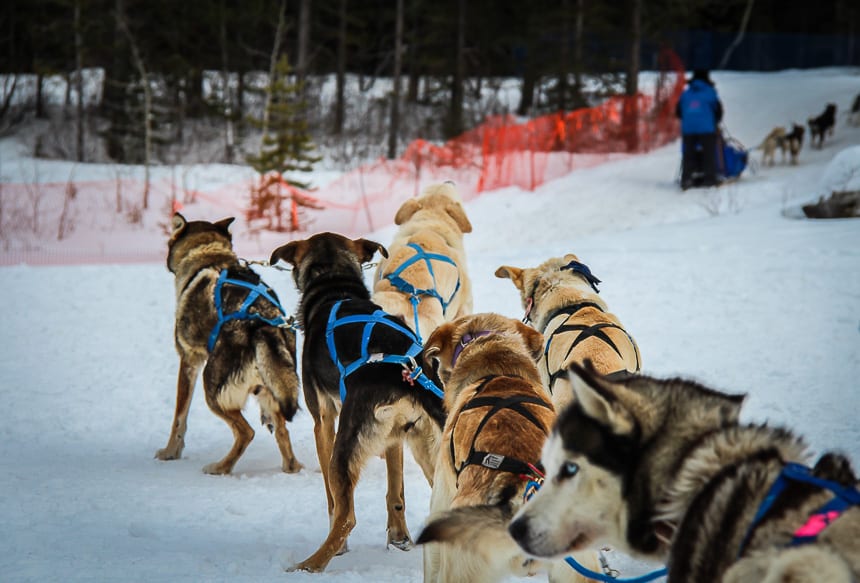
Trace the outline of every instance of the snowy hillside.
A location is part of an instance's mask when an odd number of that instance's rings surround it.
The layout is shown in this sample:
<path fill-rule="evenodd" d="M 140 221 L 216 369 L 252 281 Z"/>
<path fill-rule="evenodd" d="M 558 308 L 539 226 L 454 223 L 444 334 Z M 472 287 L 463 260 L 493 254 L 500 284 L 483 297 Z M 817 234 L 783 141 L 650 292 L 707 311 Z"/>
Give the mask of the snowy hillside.
<path fill-rule="evenodd" d="M 74 241 L 80 245 L 140 244 L 162 257 L 145 264 L 0 268 L 2 287 L 0 377 L 7 414 L 0 426 L 0 510 L 6 533 L 0 549 L 0 572 L 4 581 L 336 581 L 421 582 L 421 550 L 385 550 L 384 461 L 374 458 L 362 475 L 356 494 L 357 527 L 350 538 L 350 552 L 332 560 L 325 574 L 287 573 L 283 570 L 313 552 L 328 532 L 326 505 L 309 415 L 301 410 L 290 427 L 296 454 L 306 468 L 298 475 L 282 475 L 275 440 L 258 424 L 257 404 L 249 402 L 246 414 L 258 434 L 230 477 L 205 476 L 200 468 L 223 455 L 233 441 L 229 429 L 209 411 L 199 388 L 192 404 L 183 459 L 160 463 L 152 457 L 166 442 L 173 413 L 178 360 L 172 342 L 174 283 L 163 263 L 164 238 L 155 213 L 133 231 L 121 233 L 95 205 L 80 214 Z M 534 266 L 548 257 L 574 251 L 603 282 L 600 293 L 640 345 L 646 374 L 687 376 L 722 390 L 749 394 L 742 419 L 786 424 L 807 438 L 813 450 L 840 449 L 860 465 L 860 220 L 809 221 L 797 218 L 799 206 L 860 174 L 860 128 L 849 127 L 840 113 L 835 134 L 820 151 L 804 146 L 798 166 L 763 167 L 720 189 L 679 191 L 674 183 L 679 161 L 678 142 L 651 153 L 579 171 L 530 193 L 512 189 L 484 194 L 466 207 L 475 231 L 465 237 L 476 310 L 523 315 L 512 283 L 492 276 L 498 265 Z M 860 70 L 831 69 L 770 74 L 714 73 L 725 107 L 727 129 L 746 146 L 755 146 L 773 126 L 802 122 L 832 100 L 844 112 L 860 87 Z M 431 493 L 417 465 L 406 456 L 407 520 L 413 537 L 421 532 Z M 0 143 L 4 181 L 25 182 L 33 165 L 10 140 Z M 263 258 L 280 241 L 275 234 L 256 242 L 245 235 L 238 224 L 235 237 L 247 258 Z M 298 300 L 289 273 L 260 267 L 288 308 Z M 185 208 L 188 218 L 221 218 L 232 212 L 202 203 Z M 610 561 L 628 577 L 650 567 L 610 552 Z M 43 162 L 42 171 L 65 181 L 72 166 Z M 232 167 L 194 169 L 218 180 L 231 180 Z M 110 169 L 77 166 L 76 177 L 85 180 Z M 387 245 L 395 229 L 391 225 L 367 236 Z M 827 168 L 840 151 L 839 166 Z"/>

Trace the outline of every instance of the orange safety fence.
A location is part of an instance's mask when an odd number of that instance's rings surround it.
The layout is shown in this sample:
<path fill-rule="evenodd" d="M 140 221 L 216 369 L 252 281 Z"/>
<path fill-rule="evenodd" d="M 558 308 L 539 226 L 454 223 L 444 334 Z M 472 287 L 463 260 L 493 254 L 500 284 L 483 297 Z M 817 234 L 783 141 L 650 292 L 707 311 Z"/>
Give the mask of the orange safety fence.
<path fill-rule="evenodd" d="M 484 192 L 512 186 L 531 191 L 576 169 L 594 166 L 619 157 L 644 152 L 665 145 L 679 136 L 679 125 L 673 110 L 685 84 L 683 64 L 675 53 L 666 49 L 660 55 L 660 68 L 650 93 L 610 97 L 598 106 L 521 120 L 507 114 L 488 117 L 484 123 L 441 145 L 415 139 L 397 160 L 381 159 L 348 172 L 322 187 L 304 192 L 268 176 L 261 179 L 277 185 L 283 199 L 276 205 L 278 229 L 292 234 L 280 233 L 281 238 L 304 237 L 310 233 L 329 230 L 357 237 L 389 224 L 400 205 L 430 183 L 453 180 L 464 200 L 470 200 Z M 250 232 L 269 229 L 274 221 L 251 208 L 252 193 L 262 180 L 237 182 L 197 192 L 179 190 L 171 179 L 153 181 L 150 196 L 151 204 L 163 211 L 166 226 L 172 212 L 192 202 L 200 202 L 229 214 L 244 216 Z M 162 249 L 134 252 L 134 236 L 125 240 L 111 240 L 110 249 L 81 249 L 79 253 L 69 252 L 67 258 L 43 259 L 50 252 L 32 241 L 17 253 L 0 249 L 0 263 L 74 263 L 106 261 L 116 257 L 118 262 L 127 262 L 126 251 L 137 257 L 148 258 Z M 132 180 L 74 182 L 77 192 L 86 192 L 109 205 L 113 205 L 118 187 L 124 192 L 142 192 L 142 182 Z M 31 184 L 3 184 L 3 194 L 15 199 L 34 201 Z M 39 198 L 63 200 L 69 185 L 64 183 L 41 183 Z M 78 213 L 76 229 L 105 229 L 104 225 L 89 224 Z M 58 225 L 60 209 L 55 209 L 54 216 L 39 217 L 44 223 Z M 51 213 L 45 204 L 43 213 Z"/>

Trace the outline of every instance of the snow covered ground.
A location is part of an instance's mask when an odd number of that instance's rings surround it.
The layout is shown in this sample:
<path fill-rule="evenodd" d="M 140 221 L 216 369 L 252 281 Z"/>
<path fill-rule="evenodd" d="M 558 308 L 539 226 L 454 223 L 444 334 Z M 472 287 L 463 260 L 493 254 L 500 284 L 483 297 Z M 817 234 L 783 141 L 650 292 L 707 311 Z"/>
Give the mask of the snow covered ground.
<path fill-rule="evenodd" d="M 200 393 L 193 399 L 183 460 L 156 462 L 152 454 L 166 443 L 174 406 L 177 359 L 172 345 L 173 277 L 159 264 L 0 268 L 0 391 L 7 411 L 0 426 L 0 511 L 4 534 L 0 550 L 0 577 L 5 581 L 421 581 L 421 551 L 385 550 L 384 462 L 374 458 L 364 472 L 356 493 L 357 525 L 350 539 L 350 552 L 332 560 L 325 574 L 285 573 L 283 569 L 313 553 L 327 533 L 326 503 L 308 415 L 301 411 L 290 426 L 294 447 L 306 469 L 296 475 L 282 475 L 275 441 L 262 427 L 230 477 L 202 475 L 201 466 L 223 456 L 233 440 L 227 427 L 209 412 Z M 510 189 L 486 194 L 466 207 L 475 229 L 466 239 L 476 309 L 521 317 L 517 294 L 510 282 L 492 276 L 498 265 L 532 266 L 550 257 L 574 251 L 603 280 L 602 295 L 640 345 L 645 373 L 687 376 L 724 391 L 748 393 L 743 419 L 788 425 L 807 438 L 814 451 L 838 448 L 860 463 L 860 220 L 809 221 L 798 218 L 798 207 L 833 188 L 857 185 L 860 175 L 860 128 L 850 128 L 841 114 L 835 135 L 821 151 L 804 148 L 798 165 L 763 168 L 719 189 L 680 192 L 673 183 L 678 163 L 678 143 L 651 153 L 572 173 L 531 193 Z M 747 146 L 754 146 L 774 126 L 803 121 L 833 100 L 843 112 L 860 87 L 859 70 L 828 69 L 767 74 L 716 73 L 714 77 L 725 103 L 727 128 Z M 421 530 L 431 493 L 417 465 L 406 456 L 407 521 L 414 537 Z M 289 307 L 298 299 L 288 272 L 259 268 Z M 609 559 L 629 577 L 650 567 L 613 554 Z M 164 236 L 154 223 L 135 236 L 163 246 Z M 3 163 L 4 176 L 18 172 L 26 162 L 18 153 L 14 164 Z M 368 235 L 387 245 L 395 229 L 391 226 Z M 92 230 L 108 246 L 117 232 Z M 246 411 L 249 421 L 259 418 L 253 400 Z M 0 144 L 3 156 L 16 148 L 10 141 Z M 87 177 L 88 168 L 78 165 L 76 177 Z M 70 167 L 55 169 L 65 179 Z M 190 205 L 185 216 L 199 219 Z"/>

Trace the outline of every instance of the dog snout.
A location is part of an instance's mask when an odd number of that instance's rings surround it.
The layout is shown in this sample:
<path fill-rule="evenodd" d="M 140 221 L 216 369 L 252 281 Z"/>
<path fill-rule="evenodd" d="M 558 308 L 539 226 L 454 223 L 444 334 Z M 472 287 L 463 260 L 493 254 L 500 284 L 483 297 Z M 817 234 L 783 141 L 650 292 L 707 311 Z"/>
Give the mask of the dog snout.
<path fill-rule="evenodd" d="M 509 523 L 508 531 L 511 536 L 521 547 L 526 548 L 526 542 L 529 536 L 529 523 L 527 517 L 521 517 Z"/>

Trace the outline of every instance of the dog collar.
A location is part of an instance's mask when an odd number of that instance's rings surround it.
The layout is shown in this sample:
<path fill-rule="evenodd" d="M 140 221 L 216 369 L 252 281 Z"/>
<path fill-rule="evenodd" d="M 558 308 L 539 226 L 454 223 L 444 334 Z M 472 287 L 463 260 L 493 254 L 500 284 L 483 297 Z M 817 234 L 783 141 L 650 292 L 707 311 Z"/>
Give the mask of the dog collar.
<path fill-rule="evenodd" d="M 465 334 L 455 348 L 453 353 L 451 366 L 453 367 L 464 349 L 473 341 L 482 336 L 490 335 L 494 333 L 493 331 L 483 330 L 484 331 L 470 332 Z"/>
<path fill-rule="evenodd" d="M 564 270 L 568 269 L 583 276 L 597 294 L 599 291 L 597 284 L 601 283 L 601 280 L 594 276 L 586 264 L 576 261 L 571 261 L 566 265 L 561 267 L 560 270 Z"/>

